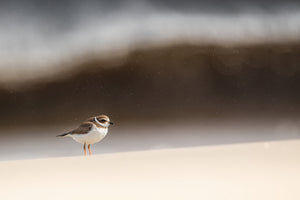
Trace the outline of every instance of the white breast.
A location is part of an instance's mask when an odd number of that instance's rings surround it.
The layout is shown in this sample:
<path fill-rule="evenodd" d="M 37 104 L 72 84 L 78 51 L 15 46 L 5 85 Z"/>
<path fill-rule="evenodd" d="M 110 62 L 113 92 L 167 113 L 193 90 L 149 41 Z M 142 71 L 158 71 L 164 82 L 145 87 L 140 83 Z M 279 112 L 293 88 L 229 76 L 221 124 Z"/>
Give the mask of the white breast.
<path fill-rule="evenodd" d="M 92 144 L 96 143 L 100 141 L 107 135 L 108 129 L 109 128 L 98 128 L 95 126 L 93 126 L 89 133 L 85 134 L 78 134 L 70 135 L 70 137 L 71 137 L 76 141 L 83 144 Z"/>

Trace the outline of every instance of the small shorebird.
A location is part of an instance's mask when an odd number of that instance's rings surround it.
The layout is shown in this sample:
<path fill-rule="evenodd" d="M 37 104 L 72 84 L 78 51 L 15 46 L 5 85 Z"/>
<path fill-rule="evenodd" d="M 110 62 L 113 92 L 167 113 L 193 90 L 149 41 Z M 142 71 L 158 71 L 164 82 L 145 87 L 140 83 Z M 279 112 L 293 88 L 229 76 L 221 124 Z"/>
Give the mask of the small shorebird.
<path fill-rule="evenodd" d="M 71 131 L 70 132 L 55 136 L 58 137 L 70 137 L 74 139 L 75 141 L 80 143 L 84 145 L 83 147 L 84 149 L 84 153 L 86 156 L 86 145 L 88 145 L 89 154 L 91 155 L 90 145 L 96 143 L 100 141 L 106 136 L 108 131 L 108 127 L 113 124 L 110 120 L 106 115 L 101 115 L 93 117 L 92 117 L 88 119 L 79 126 L 78 128 Z"/>

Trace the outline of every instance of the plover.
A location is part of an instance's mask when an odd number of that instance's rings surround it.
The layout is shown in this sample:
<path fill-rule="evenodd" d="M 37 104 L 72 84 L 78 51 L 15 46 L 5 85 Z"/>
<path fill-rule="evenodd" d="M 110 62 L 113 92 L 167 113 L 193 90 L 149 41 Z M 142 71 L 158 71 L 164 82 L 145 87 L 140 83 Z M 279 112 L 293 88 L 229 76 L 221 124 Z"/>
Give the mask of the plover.
<path fill-rule="evenodd" d="M 84 152 L 85 156 L 86 154 L 86 145 L 88 146 L 89 154 L 91 155 L 90 145 L 96 143 L 100 141 L 106 136 L 108 131 L 108 127 L 113 124 L 110 120 L 106 115 L 100 115 L 98 116 L 92 117 L 88 119 L 79 126 L 78 128 L 66 133 L 59 135 L 55 136 L 58 137 L 69 137 L 73 138 L 76 142 L 83 144 Z"/>

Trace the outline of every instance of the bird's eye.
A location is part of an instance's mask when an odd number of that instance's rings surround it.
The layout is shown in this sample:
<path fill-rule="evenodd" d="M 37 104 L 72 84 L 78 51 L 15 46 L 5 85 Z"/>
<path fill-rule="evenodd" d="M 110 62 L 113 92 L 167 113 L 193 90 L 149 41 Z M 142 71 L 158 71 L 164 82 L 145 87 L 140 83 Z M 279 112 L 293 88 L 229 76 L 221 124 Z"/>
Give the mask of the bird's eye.
<path fill-rule="evenodd" d="M 104 122 L 103 123 L 107 121 L 105 119 L 101 119 L 103 120 L 100 120 L 100 122 Z"/>

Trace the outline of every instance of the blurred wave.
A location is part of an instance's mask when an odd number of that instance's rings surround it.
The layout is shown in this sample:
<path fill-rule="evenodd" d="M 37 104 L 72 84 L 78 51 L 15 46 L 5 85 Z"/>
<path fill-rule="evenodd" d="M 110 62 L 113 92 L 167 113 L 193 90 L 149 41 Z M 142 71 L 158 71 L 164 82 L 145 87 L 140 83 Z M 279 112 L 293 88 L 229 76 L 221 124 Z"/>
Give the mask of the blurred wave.
<path fill-rule="evenodd" d="M 197 0 L 180 1 L 170 0 L 114 1 L 102 0 L 76 1 L 23 0 L 0 1 L 0 127 L 57 123 L 73 123 L 96 113 L 107 113 L 122 121 L 133 119 L 142 121 L 159 119 L 176 118 L 182 116 L 189 118 L 217 118 L 231 115 L 247 117 L 251 113 L 256 116 L 260 113 L 272 116 L 299 115 L 298 99 L 299 79 L 300 3 L 295 0 L 280 1 L 260 0 L 233 0 L 221 1 Z"/>

